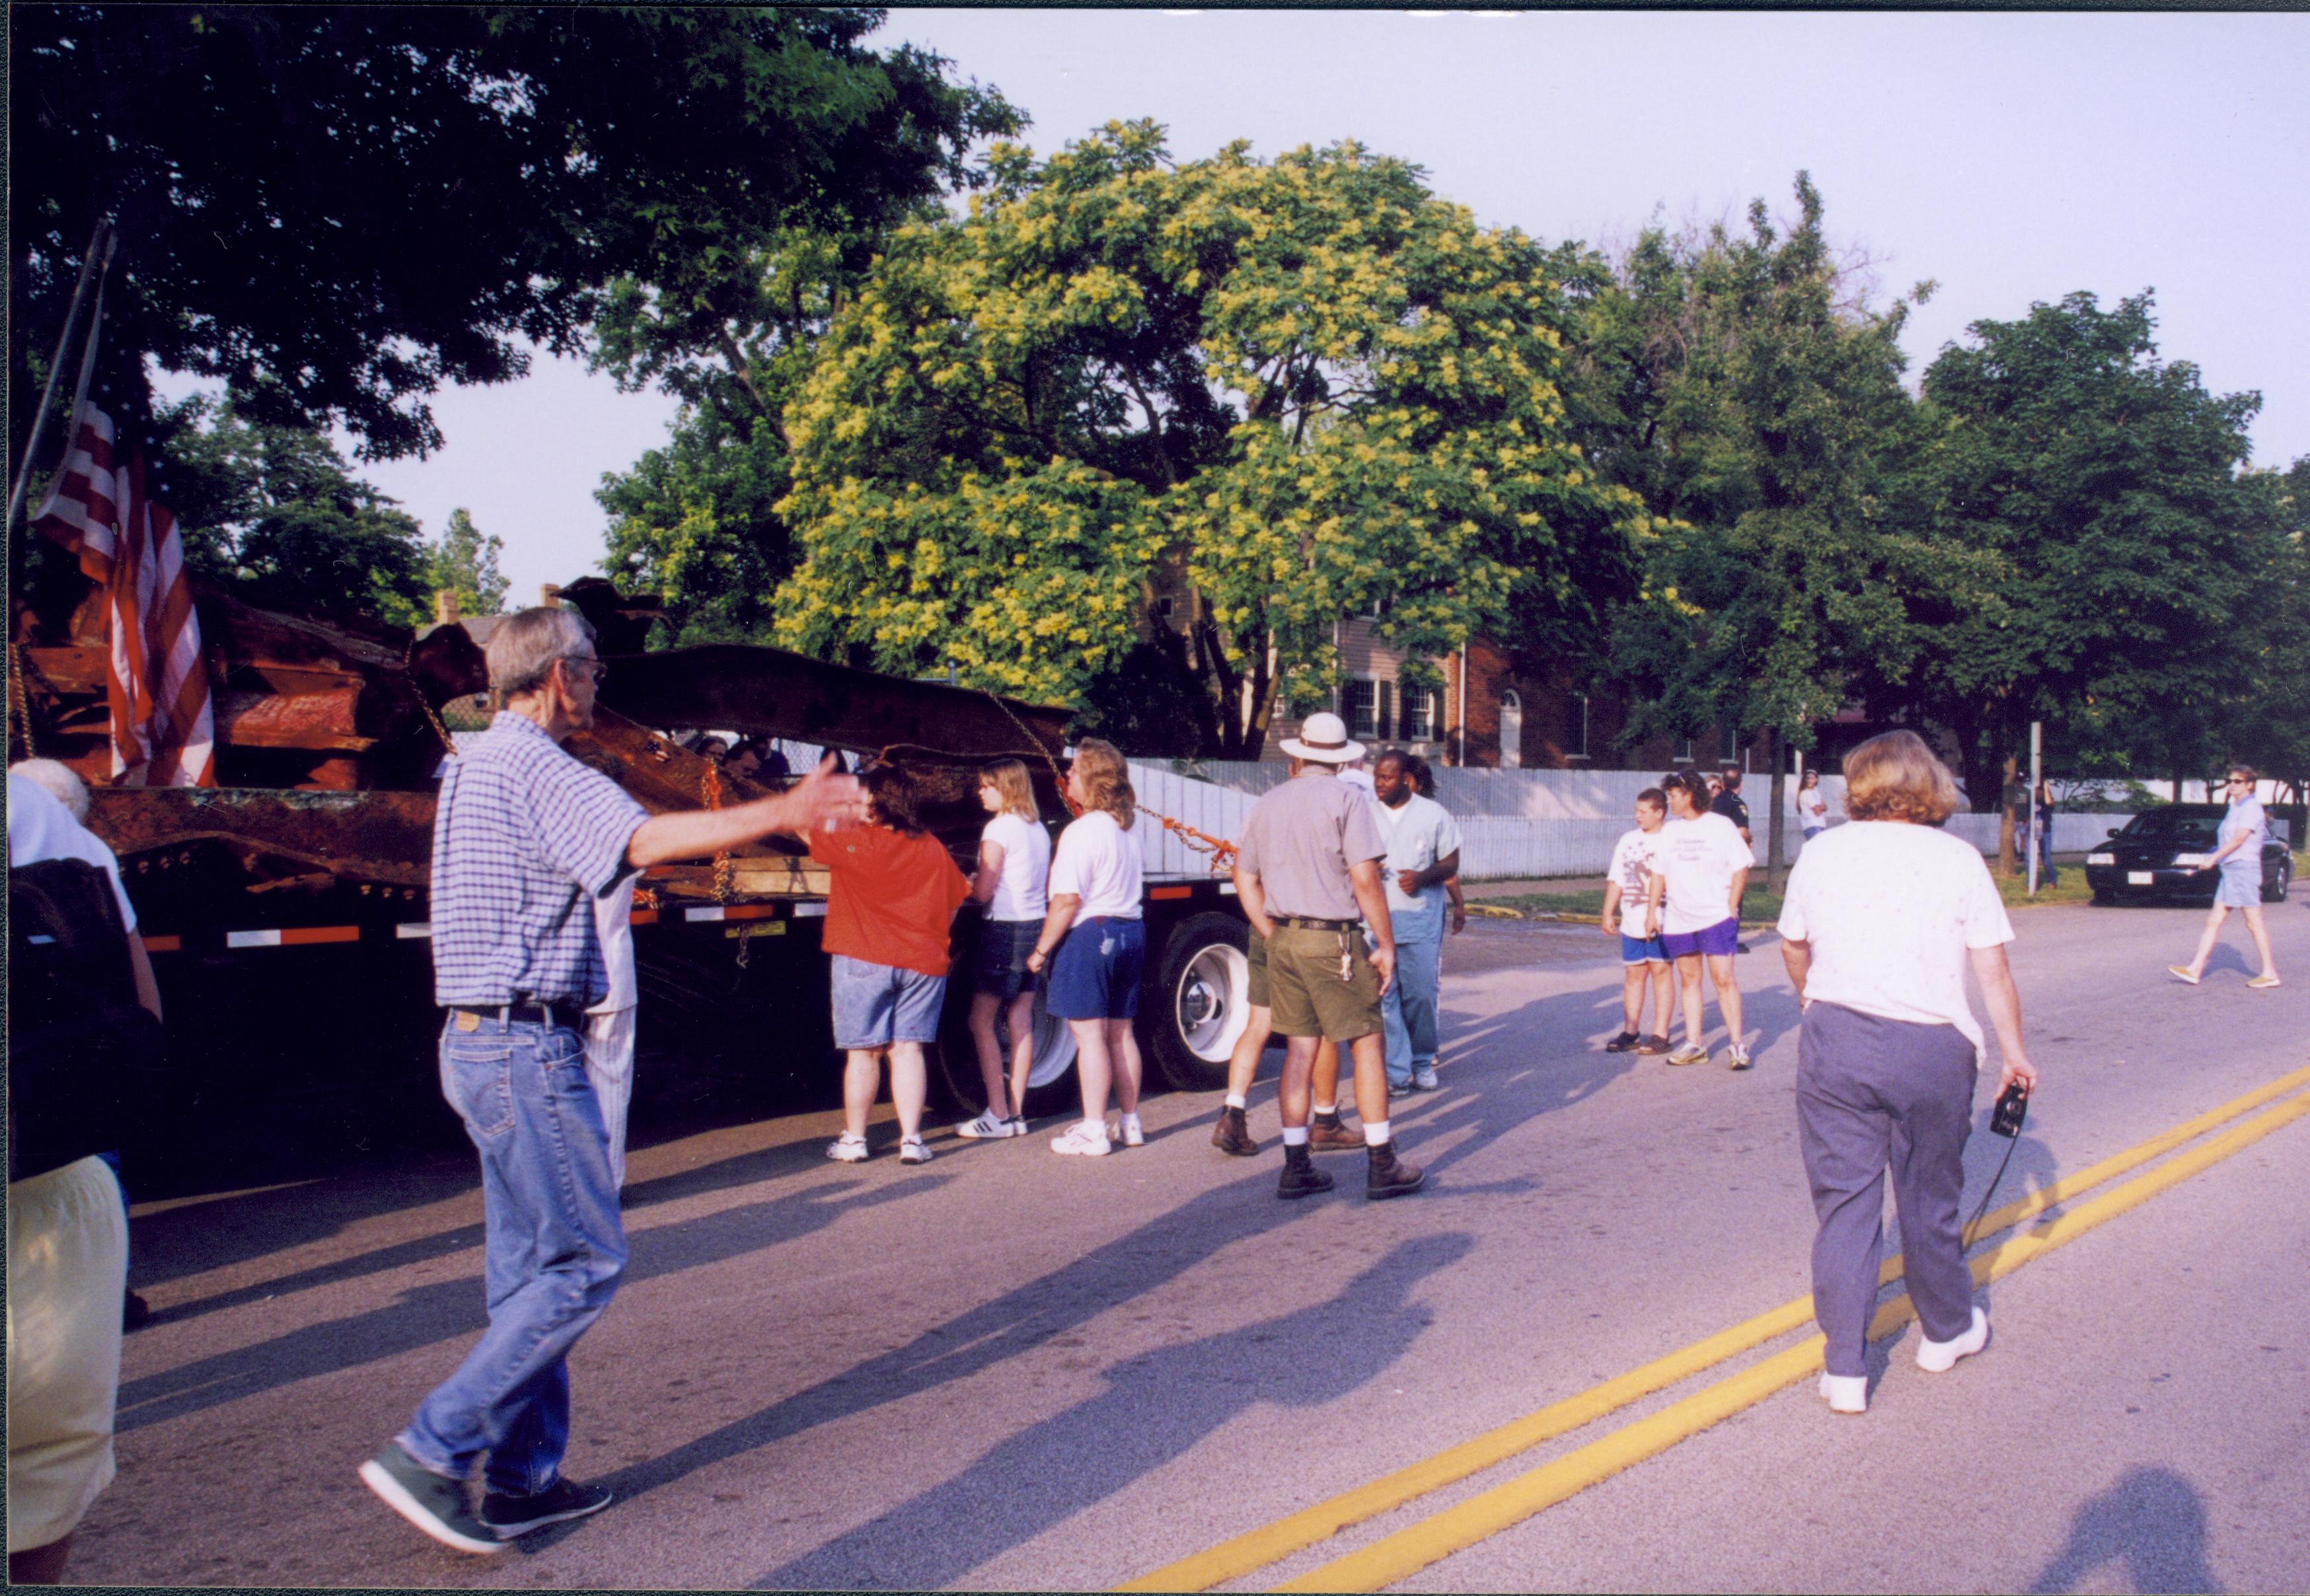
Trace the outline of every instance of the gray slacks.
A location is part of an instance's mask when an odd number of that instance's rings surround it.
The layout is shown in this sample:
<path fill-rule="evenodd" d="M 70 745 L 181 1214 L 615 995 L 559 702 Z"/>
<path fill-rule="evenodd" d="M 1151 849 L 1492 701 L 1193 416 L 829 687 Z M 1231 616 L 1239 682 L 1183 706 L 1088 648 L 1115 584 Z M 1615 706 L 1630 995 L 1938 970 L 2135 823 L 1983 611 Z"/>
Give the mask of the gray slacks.
<path fill-rule="evenodd" d="M 1802 1152 L 1819 1226 L 1811 1259 L 1816 1317 L 1826 1337 L 1826 1370 L 1839 1376 L 1865 1375 L 1867 1329 L 1873 1314 L 1881 1258 L 1883 1190 L 1889 1167 L 1895 1191 L 1907 1288 L 1924 1335 L 1935 1340 L 1951 1340 L 1970 1329 L 1973 1285 L 1961 1248 L 1962 1151 L 1968 1137 L 1977 1069 L 1975 1047 L 1954 1026 L 1904 1022 L 1817 1002 L 1806 1009 L 1801 1032 L 1797 1098 Z"/>

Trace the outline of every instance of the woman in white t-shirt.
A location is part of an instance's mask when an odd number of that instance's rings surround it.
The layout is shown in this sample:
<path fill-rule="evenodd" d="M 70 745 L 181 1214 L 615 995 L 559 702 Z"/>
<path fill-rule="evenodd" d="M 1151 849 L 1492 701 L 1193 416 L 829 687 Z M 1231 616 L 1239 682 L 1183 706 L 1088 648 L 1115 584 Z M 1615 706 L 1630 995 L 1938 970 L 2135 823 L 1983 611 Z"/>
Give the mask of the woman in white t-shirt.
<path fill-rule="evenodd" d="M 968 1023 L 982 1071 L 986 1106 L 978 1117 L 956 1128 L 965 1139 L 997 1139 L 1027 1134 L 1024 1102 L 1034 1051 L 1033 1018 L 1036 976 L 1028 963 L 1046 920 L 1052 844 L 1039 817 L 1027 767 L 1016 759 L 990 761 L 980 771 L 978 795 L 991 817 L 983 830 L 971 900 L 986 907 L 979 929 Z M 994 1028 L 1000 1012 L 1011 1036 L 1012 1070 L 1006 1091 L 1001 1049 Z"/>
<path fill-rule="evenodd" d="M 1671 1065 L 1703 1063 L 1711 1056 L 1705 1044 L 1701 982 L 1704 965 L 1729 1030 L 1729 1067 L 1739 1071 L 1751 1068 L 1734 957 L 1739 950 L 1737 908 L 1754 855 L 1731 820 L 1710 810 L 1706 778 L 1689 771 L 1665 784 L 1671 818 L 1659 833 L 1647 904 L 1656 914 L 1650 923 L 1675 966 L 1681 994 L 1685 1041 L 1666 1057 Z"/>
<path fill-rule="evenodd" d="M 2019 1001 L 2004 954 L 2011 926 L 1979 852 L 1938 828 L 1958 804 L 1955 781 L 1918 736 L 1904 730 L 1869 740 L 1845 758 L 1846 824 L 1802 851 L 1791 874 L 1778 925 L 1785 964 L 1803 1007 L 1797 1094 L 1802 1150 L 1819 1228 L 1811 1255 L 1816 1313 L 1827 1340 L 1821 1393 L 1837 1412 L 1865 1411 L 1867 1331 L 1879 1288 L 1884 1183 L 1889 1167 L 1899 1216 L 1906 1282 L 1922 1327 L 1917 1364 L 1941 1373 L 1987 1344 L 1987 1316 L 1976 1307 L 1959 1228 L 1963 1148 L 1969 1133 L 1982 1033 L 1968 1006 L 1964 976 L 1969 965 L 1986 998 L 2003 1059 L 2000 1086 L 2033 1090 L 2037 1078 L 2023 1050 Z"/>
<path fill-rule="evenodd" d="M 1051 1015 L 1067 1019 L 1075 1042 L 1084 1118 L 1053 1141 L 1054 1152 L 1101 1157 L 1112 1149 L 1105 1116 L 1110 1089 L 1120 1107 L 1120 1133 L 1126 1147 L 1141 1146 L 1144 1135 L 1137 1111 L 1142 1068 L 1132 1025 L 1146 953 L 1141 901 L 1143 859 L 1135 799 L 1121 752 L 1102 740 L 1087 739 L 1079 746 L 1068 779 L 1068 794 L 1082 811 L 1060 837 L 1050 873 L 1048 914 L 1029 963 L 1038 974 L 1049 966 L 1046 1005 Z"/>
<path fill-rule="evenodd" d="M 1819 786 L 1819 771 L 1810 769 L 1803 773 L 1795 800 L 1801 833 L 1803 841 L 1808 843 L 1826 829 L 1828 825 L 1826 798 Z"/>

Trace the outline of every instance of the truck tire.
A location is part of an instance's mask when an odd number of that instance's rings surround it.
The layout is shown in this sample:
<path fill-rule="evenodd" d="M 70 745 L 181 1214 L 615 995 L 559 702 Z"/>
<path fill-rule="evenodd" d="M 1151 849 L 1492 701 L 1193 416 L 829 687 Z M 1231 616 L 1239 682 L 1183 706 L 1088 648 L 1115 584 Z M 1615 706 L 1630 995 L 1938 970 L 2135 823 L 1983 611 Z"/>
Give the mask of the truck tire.
<path fill-rule="evenodd" d="M 970 997 L 968 970 L 960 968 L 950 983 L 951 996 L 942 1020 L 931 1081 L 934 1092 L 942 1092 L 946 1104 L 969 1119 L 985 1107 L 986 1089 L 967 1020 Z M 1043 989 L 1038 984 L 1033 1022 L 1036 1046 L 1026 1104 L 1028 1117 L 1038 1119 L 1081 1106 L 1074 1074 L 1075 1044 L 1065 1021 L 1048 1015 Z"/>
<path fill-rule="evenodd" d="M 1173 1089 L 1184 1091 L 1219 1091 L 1226 1087 L 1229 1057 L 1248 1018 L 1248 925 L 1241 919 L 1224 914 L 1203 912 L 1173 925 L 1154 964 L 1156 979 L 1142 990 L 1139 1023 L 1140 1041 L 1157 1074 Z"/>

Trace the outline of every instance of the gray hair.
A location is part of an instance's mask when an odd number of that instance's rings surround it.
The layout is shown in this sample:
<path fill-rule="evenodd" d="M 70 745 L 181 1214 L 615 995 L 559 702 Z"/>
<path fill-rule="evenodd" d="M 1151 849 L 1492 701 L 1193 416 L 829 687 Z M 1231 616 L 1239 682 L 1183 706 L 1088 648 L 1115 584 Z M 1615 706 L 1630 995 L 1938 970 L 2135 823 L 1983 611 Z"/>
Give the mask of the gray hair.
<path fill-rule="evenodd" d="M 491 690 L 500 699 L 534 692 L 543 684 L 555 661 L 594 648 L 595 635 L 592 625 L 577 611 L 558 606 L 525 609 L 499 622 L 491 634 L 485 650 Z"/>
<path fill-rule="evenodd" d="M 61 802 L 77 821 L 85 822 L 91 802 L 87 785 L 80 776 L 60 761 L 49 759 L 30 759 L 9 767 L 8 774 L 22 777 L 48 792 Z"/>

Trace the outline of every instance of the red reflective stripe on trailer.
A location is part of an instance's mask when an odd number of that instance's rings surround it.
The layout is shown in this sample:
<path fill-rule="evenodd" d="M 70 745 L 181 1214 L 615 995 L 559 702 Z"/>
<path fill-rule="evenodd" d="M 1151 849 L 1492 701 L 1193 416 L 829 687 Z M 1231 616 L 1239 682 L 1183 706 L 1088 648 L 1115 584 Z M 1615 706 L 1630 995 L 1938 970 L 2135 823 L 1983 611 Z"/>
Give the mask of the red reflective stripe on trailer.
<path fill-rule="evenodd" d="M 162 936 L 152 936 L 144 939 L 144 947 L 148 952 L 171 952 L 181 950 L 181 938 L 174 935 Z"/>
<path fill-rule="evenodd" d="M 360 928 L 356 926 L 331 926 L 323 927 L 285 928 L 281 932 L 280 945 L 298 945 L 349 942 L 360 941 Z"/>
<path fill-rule="evenodd" d="M 659 911 L 653 908 L 638 908 L 630 912 L 630 924 L 636 925 L 657 924 L 659 917 Z"/>
<path fill-rule="evenodd" d="M 1185 886 L 1151 888 L 1147 894 L 1151 899 L 1160 900 L 1185 898 L 1192 896 L 1193 889 Z"/>
<path fill-rule="evenodd" d="M 705 907 L 690 907 L 684 910 L 685 921 L 691 923 L 755 920 L 775 917 L 777 906 L 771 904 L 739 904 Z"/>

